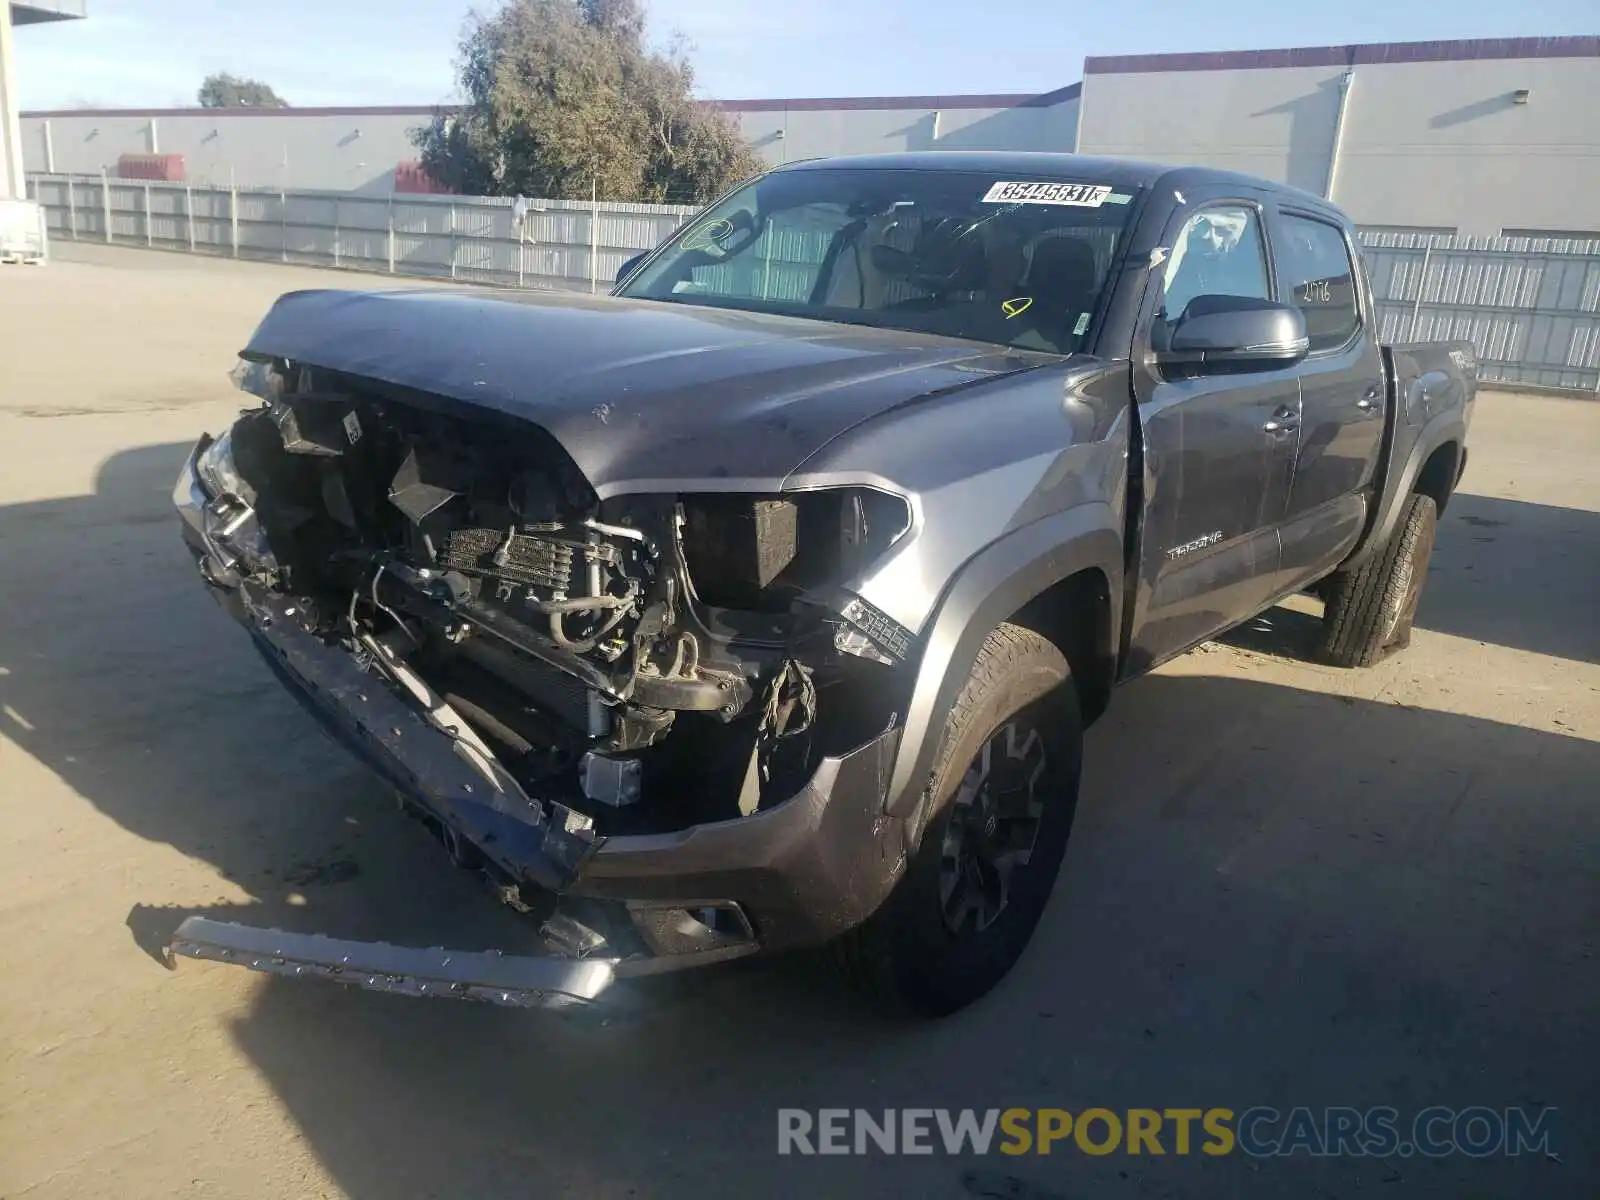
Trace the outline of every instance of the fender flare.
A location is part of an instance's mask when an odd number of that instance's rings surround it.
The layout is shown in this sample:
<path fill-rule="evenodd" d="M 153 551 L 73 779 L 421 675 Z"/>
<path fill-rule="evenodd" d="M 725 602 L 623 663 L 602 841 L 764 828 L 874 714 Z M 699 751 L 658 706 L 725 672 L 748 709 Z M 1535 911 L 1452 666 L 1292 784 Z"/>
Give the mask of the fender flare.
<path fill-rule="evenodd" d="M 949 712 L 966 683 L 985 637 L 1026 603 L 1059 581 L 1090 568 L 1103 571 L 1109 584 L 1112 630 L 1120 628 L 1120 602 L 1122 591 L 1122 520 L 1109 503 L 1090 503 L 1048 516 L 1007 534 L 968 561 L 951 580 L 928 627 L 886 795 L 885 810 L 892 817 L 908 820 L 908 839 L 915 844 L 928 814 L 919 810 Z"/>
<path fill-rule="evenodd" d="M 1360 565 L 1385 544 L 1394 531 L 1425 464 L 1434 451 L 1449 442 L 1454 442 L 1464 456 L 1466 440 L 1466 425 L 1462 411 L 1454 409 L 1438 414 L 1425 423 L 1412 441 L 1399 470 L 1390 472 L 1366 539 L 1340 566 L 1340 570 L 1349 570 Z M 1459 473 L 1452 486 L 1459 481 Z"/>

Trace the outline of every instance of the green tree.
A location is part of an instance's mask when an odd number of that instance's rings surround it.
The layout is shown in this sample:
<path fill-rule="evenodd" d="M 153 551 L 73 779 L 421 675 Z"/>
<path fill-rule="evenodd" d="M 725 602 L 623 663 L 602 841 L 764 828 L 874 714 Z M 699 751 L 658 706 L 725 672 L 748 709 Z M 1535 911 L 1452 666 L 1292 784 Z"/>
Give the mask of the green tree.
<path fill-rule="evenodd" d="M 237 77 L 227 73 L 217 73 L 206 77 L 198 92 L 198 103 L 205 108 L 251 107 L 258 108 L 285 108 L 289 106 L 270 86 L 261 81 Z"/>
<path fill-rule="evenodd" d="M 512 0 L 494 16 L 473 16 L 460 44 L 459 77 L 466 105 L 437 115 L 430 124 L 412 133 L 431 177 L 459 192 L 588 199 L 593 187 L 604 200 L 702 202 L 760 169 L 759 159 L 742 140 L 731 118 L 692 99 L 694 73 L 682 43 L 654 52 L 646 45 L 641 0 Z"/>

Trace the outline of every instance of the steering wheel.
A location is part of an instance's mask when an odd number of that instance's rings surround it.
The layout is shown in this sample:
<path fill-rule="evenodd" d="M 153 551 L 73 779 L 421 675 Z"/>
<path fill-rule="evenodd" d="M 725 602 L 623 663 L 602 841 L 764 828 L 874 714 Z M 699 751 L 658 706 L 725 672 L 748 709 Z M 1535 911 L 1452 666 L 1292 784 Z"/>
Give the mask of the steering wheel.
<path fill-rule="evenodd" d="M 740 210 L 728 217 L 717 218 L 692 231 L 680 245 L 680 250 L 705 255 L 708 261 L 717 262 L 737 254 L 748 247 L 759 235 L 750 212 Z"/>

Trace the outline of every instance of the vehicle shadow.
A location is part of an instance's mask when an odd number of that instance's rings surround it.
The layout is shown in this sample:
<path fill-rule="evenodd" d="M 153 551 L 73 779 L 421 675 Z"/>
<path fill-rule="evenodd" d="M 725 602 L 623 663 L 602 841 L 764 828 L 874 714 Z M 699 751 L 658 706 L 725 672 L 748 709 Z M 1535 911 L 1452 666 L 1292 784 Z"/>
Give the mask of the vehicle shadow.
<path fill-rule="evenodd" d="M 1441 519 L 1428 577 L 1414 626 L 1479 642 L 1584 662 L 1600 662 L 1600 623 L 1593 614 L 1600 593 L 1600 513 L 1458 492 Z M 1311 659 L 1320 623 L 1316 614 L 1280 605 L 1217 639 L 1239 648 L 1304 660 Z"/>
<path fill-rule="evenodd" d="M 1217 636 L 1216 641 L 1240 649 L 1306 662 L 1317 662 L 1316 647 L 1322 624 L 1319 605 L 1316 612 L 1290 607 L 1287 603 L 1277 605 L 1240 626 L 1232 628 Z"/>
<path fill-rule="evenodd" d="M 1217 676 L 1163 673 L 1129 686 L 1090 736 L 1085 794 L 1061 886 L 1027 957 L 992 997 L 944 1022 L 903 1026 L 871 1016 L 803 957 L 651 982 L 580 1018 L 381 996 L 321 984 L 264 980 L 242 1014 L 220 1017 L 343 1194 L 362 1199 L 419 1196 L 1009 1195 L 1306 1197 L 1401 1182 L 1404 1196 L 1591 1195 L 1600 1179 L 1599 970 L 1592 948 L 1600 910 L 1593 803 L 1600 744 L 1490 721 Z M 237 629 L 203 594 L 174 529 L 167 497 L 184 445 L 121 453 L 104 465 L 96 494 L 0 508 L 0 543 L 30 570 L 0 575 L 0 692 L 7 735 L 125 830 L 211 864 L 252 898 L 231 906 L 153 890 L 127 916 L 132 936 L 152 952 L 187 912 L 413 944 L 522 949 L 530 931 L 481 893 L 278 688 Z M 1406 1160 L 1091 1157 L 1061 1145 L 1053 1157 L 959 1159 L 779 1157 L 775 1142 L 779 1107 L 1248 1107 L 1254 1105 L 1557 1106 L 1559 1158 Z"/>

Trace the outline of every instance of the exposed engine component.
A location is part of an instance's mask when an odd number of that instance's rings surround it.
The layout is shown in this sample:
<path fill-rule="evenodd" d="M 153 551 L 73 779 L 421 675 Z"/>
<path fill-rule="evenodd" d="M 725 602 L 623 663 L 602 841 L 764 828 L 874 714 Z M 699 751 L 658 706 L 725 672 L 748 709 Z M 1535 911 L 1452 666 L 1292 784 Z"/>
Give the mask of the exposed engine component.
<path fill-rule="evenodd" d="M 485 576 L 498 581 L 533 585 L 565 594 L 571 588 L 574 548 L 540 535 L 548 531 L 535 527 L 525 527 L 520 537 L 518 528 L 513 526 L 504 531 L 462 526 L 449 532 L 441 558 L 445 565 L 467 574 Z"/>
<path fill-rule="evenodd" d="M 791 500 L 732 496 L 698 496 L 687 506 L 683 537 L 686 555 L 699 567 L 697 581 L 707 602 L 737 608 L 757 607 L 763 594 L 794 561 L 797 553 L 798 506 Z"/>
<path fill-rule="evenodd" d="M 589 799 L 613 808 L 620 808 L 638 803 L 641 795 L 642 763 L 638 758 L 621 758 L 590 751 L 584 754 L 579 765 L 579 780 L 584 793 Z"/>
<path fill-rule="evenodd" d="M 529 793 L 559 798 L 606 827 L 663 828 L 746 815 L 794 791 L 822 753 L 860 743 L 890 720 L 896 655 L 882 653 L 883 635 L 849 613 L 839 587 L 910 525 L 905 501 L 864 487 L 775 496 L 696 494 L 598 500 L 559 445 L 533 425 L 457 415 L 431 397 L 389 395 L 379 385 L 280 366 L 262 389 L 267 407 L 239 421 L 228 444 L 207 455 L 208 487 L 232 498 L 255 534 L 250 554 L 221 558 L 240 574 L 291 598 L 304 628 L 384 670 L 471 735 L 463 752 L 501 766 Z"/>
<path fill-rule="evenodd" d="M 909 528 L 910 514 L 904 499 L 867 488 L 849 488 L 771 497 L 740 495 L 691 495 L 683 497 L 685 516 L 682 541 L 687 563 L 699 598 L 709 604 L 747 610 L 782 611 L 807 592 L 847 580 L 884 551 Z"/>

